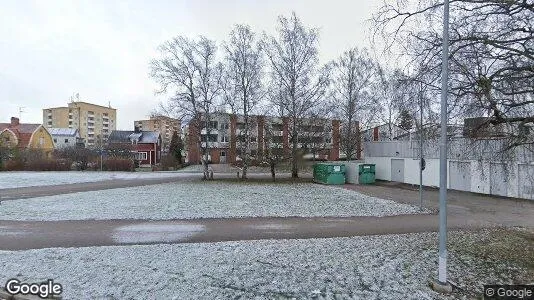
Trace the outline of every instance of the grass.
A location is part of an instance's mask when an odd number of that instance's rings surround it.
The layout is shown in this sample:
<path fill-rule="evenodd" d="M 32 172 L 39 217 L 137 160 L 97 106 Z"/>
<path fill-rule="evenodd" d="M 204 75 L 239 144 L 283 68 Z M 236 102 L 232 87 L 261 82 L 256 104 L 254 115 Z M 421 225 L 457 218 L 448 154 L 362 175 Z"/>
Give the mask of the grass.
<path fill-rule="evenodd" d="M 534 274 L 534 231 L 520 228 L 510 229 L 501 228 L 488 231 L 481 230 L 481 234 L 477 240 L 454 237 L 449 241 L 449 252 L 456 253 L 462 256 L 471 257 L 477 260 L 485 262 L 485 264 L 489 269 L 497 262 L 505 263 L 519 268 L 523 268 L 526 272 L 517 272 L 515 282 L 519 284 L 521 283 L 526 284 L 533 282 Z"/>

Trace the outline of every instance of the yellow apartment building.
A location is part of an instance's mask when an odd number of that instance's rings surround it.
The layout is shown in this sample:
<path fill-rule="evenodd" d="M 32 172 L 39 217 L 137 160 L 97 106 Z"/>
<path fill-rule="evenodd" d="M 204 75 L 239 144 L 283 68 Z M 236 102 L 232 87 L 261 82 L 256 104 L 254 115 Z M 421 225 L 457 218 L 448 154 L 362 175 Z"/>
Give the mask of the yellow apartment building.
<path fill-rule="evenodd" d="M 162 149 L 167 152 L 174 130 L 179 136 L 181 133 L 181 122 L 180 120 L 164 116 L 152 116 L 147 120 L 140 120 L 134 121 L 134 127 L 136 127 L 143 131 L 156 131 L 160 133 L 162 140 Z"/>
<path fill-rule="evenodd" d="M 81 137 L 87 147 L 94 147 L 106 143 L 111 131 L 116 130 L 116 110 L 110 106 L 103 106 L 80 101 L 72 101 L 65 107 L 56 107 L 43 109 L 43 125 L 47 128 L 71 128 L 78 129 Z"/>

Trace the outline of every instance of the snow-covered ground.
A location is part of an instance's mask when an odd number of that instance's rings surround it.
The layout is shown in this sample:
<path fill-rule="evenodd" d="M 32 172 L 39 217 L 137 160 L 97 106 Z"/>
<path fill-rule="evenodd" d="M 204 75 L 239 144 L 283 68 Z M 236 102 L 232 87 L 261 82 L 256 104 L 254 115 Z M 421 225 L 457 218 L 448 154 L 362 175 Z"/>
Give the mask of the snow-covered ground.
<path fill-rule="evenodd" d="M 186 174 L 175 172 L 110 172 L 88 171 L 80 172 L 76 171 L 62 172 L 49 171 L 45 172 L 0 172 L 0 189 L 36 186 L 41 186 L 65 184 L 104 181 L 118 179 L 140 179 L 161 178 L 185 176 L 188 174 Z"/>
<path fill-rule="evenodd" d="M 428 286 L 428 281 L 437 278 L 437 234 L 432 233 L 324 239 L 294 240 L 276 240 L 189 244 L 72 248 L 59 248 L 23 251 L 0 251 L 0 282 L 5 282 L 9 278 L 17 278 L 25 282 L 40 282 L 50 278 L 63 285 L 65 299 L 452 299 L 460 299 L 481 297 L 483 284 L 510 283 L 527 283 L 528 270 L 522 265 L 515 265 L 504 258 L 500 260 L 490 260 L 468 247 L 490 237 L 490 230 L 476 233 L 449 233 L 449 277 L 459 288 L 451 295 L 445 296 L 432 291 Z M 466 250 L 457 250 L 456 246 Z"/>
<path fill-rule="evenodd" d="M 211 182 L 178 182 L 165 184 L 58 195 L 26 199 L 4 201 L 0 208 L 0 220 L 70 220 L 93 219 L 159 219 L 223 217 L 287 216 L 381 216 L 419 213 L 419 208 L 410 205 L 368 196 L 354 191 L 341 188 L 308 183 L 304 184 L 259 184 Z"/>

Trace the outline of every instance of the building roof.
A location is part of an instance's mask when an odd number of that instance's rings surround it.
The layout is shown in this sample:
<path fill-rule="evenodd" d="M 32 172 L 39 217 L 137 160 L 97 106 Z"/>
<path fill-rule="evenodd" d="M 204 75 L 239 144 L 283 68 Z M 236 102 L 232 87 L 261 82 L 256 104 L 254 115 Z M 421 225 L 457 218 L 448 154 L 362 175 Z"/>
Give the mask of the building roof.
<path fill-rule="evenodd" d="M 15 134 L 18 140 L 18 148 L 25 148 L 29 144 L 31 137 L 33 133 L 37 128 L 41 126 L 41 124 L 25 123 L 19 123 L 18 118 L 12 118 L 12 123 L 0 123 L 0 132 L 6 129 L 8 129 Z"/>
<path fill-rule="evenodd" d="M 76 104 L 81 103 L 93 106 L 95 106 L 108 109 L 115 110 L 116 110 L 116 109 L 109 106 L 105 106 L 91 103 L 82 101 L 74 101 L 69 103 L 69 108 L 71 104 Z"/>
<path fill-rule="evenodd" d="M 159 132 L 153 131 L 141 131 L 139 132 L 131 131 L 115 130 L 111 132 L 111 133 L 108 139 L 109 143 L 130 143 L 134 140 L 137 140 L 137 143 L 146 143 L 152 144 L 158 142 L 160 136 Z"/>
<path fill-rule="evenodd" d="M 47 129 L 52 136 L 76 136 L 78 132 L 78 129 L 72 128 L 49 128 Z"/>

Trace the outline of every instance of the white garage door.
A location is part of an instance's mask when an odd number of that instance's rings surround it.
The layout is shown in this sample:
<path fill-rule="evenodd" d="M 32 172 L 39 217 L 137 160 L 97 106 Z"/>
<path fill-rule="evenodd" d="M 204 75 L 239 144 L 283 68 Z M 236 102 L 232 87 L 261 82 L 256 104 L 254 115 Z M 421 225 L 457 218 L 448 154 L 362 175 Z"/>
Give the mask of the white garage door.
<path fill-rule="evenodd" d="M 404 182 L 404 159 L 391 159 L 391 181 L 402 182 Z"/>
<path fill-rule="evenodd" d="M 503 196 L 507 196 L 508 182 L 508 175 L 505 169 L 505 165 L 498 163 L 490 163 L 490 194 L 495 195 Z"/>
<path fill-rule="evenodd" d="M 471 162 L 450 161 L 449 166 L 449 170 L 450 188 L 455 190 L 466 191 L 471 191 Z"/>
<path fill-rule="evenodd" d="M 519 198 L 530 199 L 534 199 L 534 165 L 528 165 L 519 165 L 519 176 L 518 180 L 519 184 L 518 188 L 519 188 L 518 194 Z"/>

